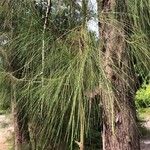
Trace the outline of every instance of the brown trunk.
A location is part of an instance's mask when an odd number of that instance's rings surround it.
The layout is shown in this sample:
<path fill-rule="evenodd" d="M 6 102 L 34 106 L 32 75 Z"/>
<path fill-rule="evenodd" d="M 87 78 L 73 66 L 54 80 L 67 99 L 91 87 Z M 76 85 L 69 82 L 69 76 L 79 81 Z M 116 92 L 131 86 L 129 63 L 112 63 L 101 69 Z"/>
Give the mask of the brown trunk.
<path fill-rule="evenodd" d="M 15 83 L 13 83 L 12 96 L 12 109 L 14 125 L 14 129 L 15 143 L 14 143 L 15 145 L 14 146 L 15 150 L 21 150 L 30 149 L 30 139 L 28 127 L 28 123 L 26 121 L 27 118 L 23 117 L 17 106 L 16 99 L 16 90 Z"/>
<path fill-rule="evenodd" d="M 103 140 L 103 150 L 140 150 L 139 137 L 138 130 L 136 124 L 136 112 L 133 99 L 134 91 L 134 75 L 131 69 L 132 67 L 130 63 L 130 58 L 125 40 L 125 27 L 124 22 L 127 21 L 125 16 L 118 15 L 113 13 L 111 13 L 116 11 L 118 7 L 126 8 L 125 1 L 111 0 L 103 0 L 101 3 L 97 0 L 99 12 L 99 23 L 99 27 L 101 42 L 103 42 L 102 55 L 103 65 L 106 76 L 106 78 L 109 82 L 109 85 L 105 88 L 104 86 L 105 91 L 103 90 L 102 100 L 103 114 L 103 132 L 102 136 Z M 121 13 L 125 13 L 125 9 L 120 9 Z M 121 2 L 121 5 L 117 4 Z"/>
<path fill-rule="evenodd" d="M 17 150 L 21 150 L 21 144 L 20 135 L 21 133 L 19 129 L 18 118 L 18 113 L 16 99 L 16 87 L 15 83 L 12 83 L 12 112 L 13 116 L 14 130 L 14 139 L 15 137 L 14 145 L 14 149 Z"/>

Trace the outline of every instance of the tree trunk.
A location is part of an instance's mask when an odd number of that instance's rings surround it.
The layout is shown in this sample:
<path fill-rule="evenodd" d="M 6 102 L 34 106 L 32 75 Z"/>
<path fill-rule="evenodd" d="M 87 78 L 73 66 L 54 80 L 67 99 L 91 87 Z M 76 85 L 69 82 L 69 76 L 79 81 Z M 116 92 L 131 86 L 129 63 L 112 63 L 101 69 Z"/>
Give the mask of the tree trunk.
<path fill-rule="evenodd" d="M 99 19 L 99 31 L 101 39 L 102 45 L 102 54 L 103 66 L 106 77 L 107 83 L 109 82 L 108 86 L 103 88 L 102 100 L 103 114 L 103 132 L 102 136 L 103 140 L 103 150 L 138 150 L 140 149 L 138 129 L 136 123 L 136 113 L 133 95 L 134 97 L 134 75 L 132 72 L 132 68 L 130 60 L 129 50 L 125 41 L 126 36 L 125 32 L 125 28 L 126 16 L 122 16 L 122 14 L 126 13 L 126 5 L 125 0 L 120 1 L 118 0 L 103 0 L 100 2 L 97 0 L 98 5 Z M 116 10 L 120 15 L 114 13 Z M 118 9 L 119 6 L 119 11 Z"/>
<path fill-rule="evenodd" d="M 14 82 L 12 86 L 13 87 L 12 90 L 12 111 L 13 115 L 14 127 L 14 131 L 15 141 L 14 146 L 15 150 L 26 150 L 26 149 L 30 150 L 30 138 L 29 134 L 28 125 L 27 118 L 22 116 L 22 114 L 20 110 L 19 112 L 19 107 L 17 106 L 16 97 L 16 86 Z"/>
<path fill-rule="evenodd" d="M 14 130 L 14 139 L 15 137 L 14 145 L 14 149 L 17 150 L 21 150 L 21 144 L 22 146 L 21 139 L 21 134 L 19 126 L 18 117 L 17 103 L 16 100 L 16 87 L 15 83 L 12 83 L 12 97 L 11 95 L 12 101 L 11 99 L 12 103 L 12 112 L 13 116 Z"/>

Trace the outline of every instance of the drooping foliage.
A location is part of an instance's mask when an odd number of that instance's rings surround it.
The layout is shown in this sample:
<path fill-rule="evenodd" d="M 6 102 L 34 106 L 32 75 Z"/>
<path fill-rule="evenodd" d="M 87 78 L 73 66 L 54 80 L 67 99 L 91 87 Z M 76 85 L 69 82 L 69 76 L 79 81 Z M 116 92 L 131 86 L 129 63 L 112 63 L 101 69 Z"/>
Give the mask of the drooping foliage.
<path fill-rule="evenodd" d="M 17 94 L 16 97 L 18 107 L 21 108 L 19 113 L 24 113 L 23 116 L 28 116 L 29 124 L 33 141 L 36 141 L 36 145 L 35 149 L 44 149 L 50 147 L 56 147 L 59 145 L 63 145 L 70 149 L 74 147 L 75 142 L 84 142 L 84 139 L 90 136 L 89 129 L 92 128 L 99 135 L 98 129 L 100 124 L 97 121 L 99 117 L 99 102 L 94 98 L 90 96 L 94 88 L 99 86 L 99 76 L 101 71 L 98 54 L 97 43 L 94 36 L 87 31 L 86 27 L 83 23 L 79 9 L 83 8 L 76 3 L 77 7 L 70 8 L 69 3 L 64 4 L 57 10 L 53 4 L 49 15 L 47 27 L 43 37 L 43 31 L 44 19 L 43 12 L 39 12 L 39 5 L 35 6 L 33 2 L 27 1 L 24 2 L 20 1 L 14 1 L 10 2 L 12 14 L 12 20 L 8 20 L 12 23 L 12 30 L 10 27 L 10 32 L 12 32 L 12 36 L 9 43 L 6 47 L 7 52 L 6 52 L 9 57 L 10 65 L 3 73 L 7 75 L 12 80 L 15 85 Z M 44 63 L 44 74 L 42 71 L 42 53 L 43 47 L 45 52 Z M 43 84 L 41 78 L 45 79 Z M 43 46 L 43 40 L 44 41 L 44 48 Z"/>
<path fill-rule="evenodd" d="M 98 96 L 99 90 L 101 86 L 111 89 L 105 78 L 103 70 L 101 66 L 101 52 L 99 44 L 94 34 L 88 31 L 86 24 L 94 12 L 88 11 L 88 1 L 84 0 L 82 4 L 78 3 L 75 1 L 52 1 L 50 12 L 48 16 L 48 21 L 46 26 L 46 30 L 43 36 L 43 29 L 46 13 L 46 9 L 42 5 L 29 0 L 15 0 L 2 2 L 0 13 L 0 19 L 1 31 L 8 35 L 9 42 L 0 49 L 1 59 L 1 78 L 2 84 L 4 80 L 8 83 L 8 87 L 0 85 L 3 89 L 7 90 L 7 100 L 11 100 L 11 93 L 8 89 L 12 89 L 12 84 L 16 86 L 16 96 L 17 104 L 20 109 L 20 113 L 23 113 L 23 118 L 28 115 L 28 122 L 30 129 L 34 149 L 48 149 L 55 147 L 63 146 L 67 149 L 72 149 L 77 145 L 90 143 L 94 145 L 92 139 L 97 138 L 98 142 L 100 138 L 100 97 Z M 149 26 L 150 2 L 146 2 L 143 0 L 128 0 L 128 14 L 122 14 L 122 16 L 128 16 L 129 21 L 126 24 L 129 36 L 124 38 L 128 42 L 129 53 L 132 57 L 135 68 L 132 69 L 145 75 L 149 70 L 150 51 L 149 48 Z M 42 57 L 42 52 L 44 49 L 44 59 Z M 117 12 L 121 13 L 118 8 Z M 42 63 L 44 61 L 44 67 Z"/>

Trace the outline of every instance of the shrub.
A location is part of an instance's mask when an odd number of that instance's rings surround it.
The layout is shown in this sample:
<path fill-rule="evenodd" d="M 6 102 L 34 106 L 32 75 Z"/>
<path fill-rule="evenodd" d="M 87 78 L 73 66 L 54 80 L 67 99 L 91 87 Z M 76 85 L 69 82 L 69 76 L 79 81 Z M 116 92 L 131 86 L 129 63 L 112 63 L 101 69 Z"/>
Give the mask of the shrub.
<path fill-rule="evenodd" d="M 135 97 L 136 103 L 137 108 L 145 108 L 150 106 L 150 84 L 144 84 L 137 92 Z"/>

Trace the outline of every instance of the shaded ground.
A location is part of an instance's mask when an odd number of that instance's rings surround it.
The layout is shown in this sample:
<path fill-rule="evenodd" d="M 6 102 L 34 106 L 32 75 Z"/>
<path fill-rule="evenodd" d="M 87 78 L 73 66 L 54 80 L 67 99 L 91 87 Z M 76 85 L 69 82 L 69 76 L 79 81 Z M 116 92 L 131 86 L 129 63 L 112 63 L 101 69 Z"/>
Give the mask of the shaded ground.
<path fill-rule="evenodd" d="M 2 114 L 0 114 L 0 150 L 10 150 L 12 146 L 12 143 L 10 142 L 13 134 L 13 129 L 14 131 L 13 127 L 12 120 L 10 115 Z"/>
<path fill-rule="evenodd" d="M 141 131 L 143 135 L 142 134 L 141 145 L 141 150 L 150 150 L 150 108 L 149 108 L 147 109 L 146 109 L 140 112 L 140 117 L 142 120 L 142 124 Z"/>

